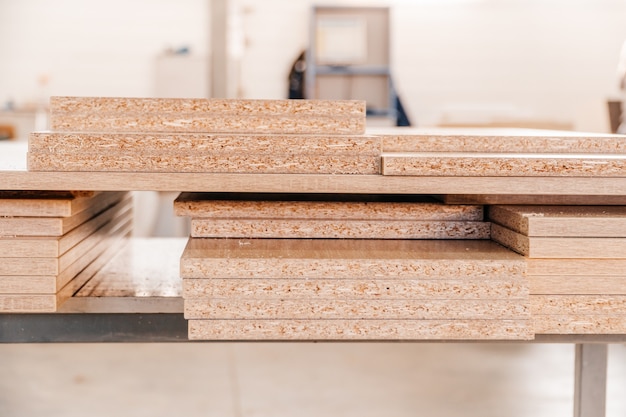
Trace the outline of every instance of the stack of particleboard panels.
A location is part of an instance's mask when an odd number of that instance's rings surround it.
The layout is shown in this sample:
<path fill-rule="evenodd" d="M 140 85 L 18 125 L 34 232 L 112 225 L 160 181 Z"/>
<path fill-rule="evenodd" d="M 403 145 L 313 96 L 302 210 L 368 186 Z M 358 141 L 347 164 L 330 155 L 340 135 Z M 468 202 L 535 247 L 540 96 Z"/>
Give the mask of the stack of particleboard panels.
<path fill-rule="evenodd" d="M 451 206 L 410 197 L 377 196 L 182 194 L 175 203 L 175 214 L 192 217 L 192 235 L 181 259 L 185 316 L 189 321 L 189 339 L 262 340 L 307 340 L 528 339 L 533 337 L 529 318 L 528 289 L 524 274 L 525 259 L 487 239 L 482 206 Z"/>
<path fill-rule="evenodd" d="M 489 207 L 489 216 L 492 221 L 492 239 L 528 257 L 528 277 L 530 285 L 532 311 L 535 333 L 540 334 L 623 334 L 626 330 L 626 206 L 502 206 Z"/>
<path fill-rule="evenodd" d="M 380 174 L 381 138 L 364 135 L 365 123 L 365 105 L 364 101 L 300 100 L 185 99 L 94 98 L 52 97 L 50 104 L 51 132 L 34 132 L 29 137 L 28 169 L 34 171 L 200 172 L 213 173 L 370 174 Z"/>
<path fill-rule="evenodd" d="M 127 192 L 106 192 L 74 194 L 65 192 L 1 191 L 0 199 L 0 312 L 53 312 L 70 297 L 114 255 L 121 240 L 130 232 L 132 225 L 132 200 Z"/>
<path fill-rule="evenodd" d="M 373 130 L 369 133 L 381 135 L 383 142 L 382 175 L 401 176 L 512 177 L 623 177 L 626 172 L 626 142 L 623 135 L 616 135 L 523 129 L 469 129 L 407 129 Z"/>

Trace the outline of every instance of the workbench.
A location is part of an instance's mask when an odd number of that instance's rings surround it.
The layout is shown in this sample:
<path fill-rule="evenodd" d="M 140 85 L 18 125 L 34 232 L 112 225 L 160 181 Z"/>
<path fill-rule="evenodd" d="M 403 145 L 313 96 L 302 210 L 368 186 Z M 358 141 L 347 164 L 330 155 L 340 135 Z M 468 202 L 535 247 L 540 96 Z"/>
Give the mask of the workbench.
<path fill-rule="evenodd" d="M 26 143 L 1 143 L 0 148 L 0 190 L 56 190 L 237 192 L 419 194 L 438 195 L 454 194 L 509 195 L 513 189 L 517 194 L 534 195 L 597 196 L 626 196 L 626 178 L 564 177 L 432 177 L 365 175 L 239 174 L 176 173 L 30 172 L 26 170 Z M 70 299 L 57 314 L 0 314 L 0 343 L 82 342 L 187 342 L 187 323 L 182 314 L 182 299 L 175 289 L 166 295 L 138 296 L 131 282 L 120 292 L 112 291 L 112 296 L 108 297 L 105 283 L 100 286 L 101 291 Z M 626 334 L 595 335 L 538 335 L 532 343 L 571 343 L 576 345 L 575 384 L 575 416 L 585 417 L 605 415 L 607 343 L 626 343 Z M 161 288 L 163 282 L 177 278 L 177 270 L 163 268 L 163 276 L 152 277 L 150 287 Z M 178 248 L 181 244 L 181 240 L 173 239 L 169 242 L 152 242 Z M 176 256 L 176 250 L 169 251 Z"/>

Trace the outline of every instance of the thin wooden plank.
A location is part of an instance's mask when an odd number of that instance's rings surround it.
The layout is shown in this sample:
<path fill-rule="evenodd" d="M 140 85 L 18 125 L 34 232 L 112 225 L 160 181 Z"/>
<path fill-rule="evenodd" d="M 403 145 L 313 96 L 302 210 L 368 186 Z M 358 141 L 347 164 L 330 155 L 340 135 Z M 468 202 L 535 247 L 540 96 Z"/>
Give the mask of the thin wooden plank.
<path fill-rule="evenodd" d="M 626 259 L 626 238 L 587 238 L 565 237 L 528 237 L 496 224 L 492 224 L 491 231 L 491 236 L 494 241 L 498 242 L 507 247 L 531 258 L 570 258 L 593 259 L 598 258 L 621 259 Z"/>
<path fill-rule="evenodd" d="M 527 320 L 287 320 L 189 320 L 189 340 L 196 340 L 475 340 L 530 340 L 534 336 Z"/>
<path fill-rule="evenodd" d="M 90 133 L 60 132 L 32 132 L 29 137 L 29 152 L 46 152 L 72 155 L 78 153 L 124 153 L 128 155 L 147 151 L 164 153 L 181 152 L 194 152 L 206 154 L 281 154 L 288 150 L 296 150 L 301 154 L 364 155 L 381 156 L 381 139 L 375 136 L 355 135 L 288 135 L 253 133 L 241 134 L 189 133 L 107 132 Z"/>
<path fill-rule="evenodd" d="M 78 213 L 88 207 L 94 199 L 97 193 L 88 191 L 89 195 L 75 195 L 75 193 L 69 192 L 29 191 L 0 191 L 0 216 L 41 217 L 68 217 Z"/>
<path fill-rule="evenodd" d="M 527 303 L 516 300 L 465 300 L 461 301 L 447 300 L 370 300 L 312 299 L 283 300 L 231 299 L 184 299 L 184 313 L 186 319 L 323 319 L 426 319 L 430 320 L 445 319 L 530 319 L 530 309 Z"/>
<path fill-rule="evenodd" d="M 110 207 L 122 199 L 126 193 L 124 192 L 107 192 L 98 194 L 91 203 L 82 210 L 71 216 L 67 217 L 4 217 L 0 218 L 0 236 L 62 236 L 84 223 L 107 208 Z"/>
<path fill-rule="evenodd" d="M 447 204 L 471 204 L 494 205 L 596 205 L 626 205 L 626 196 L 620 195 L 533 195 L 502 194 L 500 195 L 488 194 L 446 194 L 440 196 L 441 200 Z"/>
<path fill-rule="evenodd" d="M 626 295 L 626 274 L 620 276 L 604 275 L 528 275 L 530 294 L 537 295 Z"/>
<path fill-rule="evenodd" d="M 371 220 L 343 220 L 267 219 L 207 219 L 191 218 L 191 236 L 203 238 L 297 238 L 346 239 L 490 239 L 490 224 L 486 222 L 458 221 Z"/>
<path fill-rule="evenodd" d="M 623 316 L 626 320 L 626 296 L 622 295 L 530 295 L 530 307 L 533 315 L 596 315 Z"/>
<path fill-rule="evenodd" d="M 620 154 L 524 154 L 502 153 L 452 153 L 422 152 L 420 153 L 382 153 L 382 174 L 390 176 L 455 176 L 464 177 L 481 176 L 503 176 L 548 177 L 552 176 L 563 177 L 626 177 L 626 155 Z"/>
<path fill-rule="evenodd" d="M 488 216 L 490 220 L 524 235 L 529 236 L 560 237 L 626 237 L 626 206 L 537 206 L 515 205 L 489 206 Z"/>
<path fill-rule="evenodd" d="M 58 257 L 110 220 L 118 211 L 112 210 L 113 206 L 108 209 L 106 209 L 95 216 L 69 232 L 59 237 L 0 237 L 0 259 L 6 257 L 42 258 L 47 257 Z M 127 193 L 119 193 L 119 200 L 125 197 Z"/>
<path fill-rule="evenodd" d="M 528 284 L 521 278 L 504 280 L 490 280 L 486 281 L 461 279 L 438 280 L 381 278 L 373 279 L 275 279 L 271 278 L 209 279 L 183 279 L 183 299 L 202 298 L 244 298 L 284 300 L 289 299 L 360 299 L 364 300 L 421 299 L 458 300 L 477 299 L 525 299 L 528 295 Z"/>
<path fill-rule="evenodd" d="M 2 262 L 0 262 L 0 275 L 24 275 L 28 276 L 35 275 L 58 275 L 93 247 L 110 233 L 119 228 L 123 222 L 132 221 L 132 201 L 128 199 L 120 203 L 124 207 L 118 216 L 84 239 L 58 258 L 2 258 Z"/>
<path fill-rule="evenodd" d="M 381 136 L 383 140 L 383 151 L 388 152 L 486 152 L 509 153 L 626 153 L 626 144 L 622 135 L 536 129 L 501 128 L 394 128 L 368 128 L 366 133 Z"/>
<path fill-rule="evenodd" d="M 118 172 L 225 173 L 307 174 L 334 174 L 357 175 L 380 173 L 380 160 L 379 156 L 301 154 L 291 151 L 293 153 L 281 154 L 199 154 L 195 152 L 170 154 L 156 153 L 87 153 L 63 154 L 40 152 L 29 152 L 27 163 L 29 171 L 91 171 Z"/>
<path fill-rule="evenodd" d="M 608 315 L 588 315 L 564 314 L 562 315 L 533 315 L 532 320 L 533 324 L 533 328 L 536 334 L 575 334 L 579 335 L 592 334 L 624 334 L 626 331 L 626 317 L 622 316 Z"/>
<path fill-rule="evenodd" d="M 200 218 L 238 218 L 309 219 L 408 220 L 482 221 L 484 216 L 483 205 L 449 205 L 436 202 L 429 196 L 415 195 L 417 196 L 369 194 L 315 194 L 221 193 L 181 193 L 174 203 L 174 213 L 178 216 L 186 216 Z"/>
<path fill-rule="evenodd" d="M 374 278 L 402 279 L 411 278 L 445 279 L 456 278 L 488 280 L 509 277 L 522 277 L 526 269 L 526 263 L 524 258 L 494 242 L 486 240 L 453 241 L 449 240 L 344 240 L 322 239 L 218 239 L 190 238 L 181 258 L 181 277 L 186 278 L 251 278 L 260 277 L 283 278 L 325 278 L 329 279 Z"/>
<path fill-rule="evenodd" d="M 622 259 L 560 259 L 527 259 L 527 265 L 528 269 L 526 273 L 530 276 L 546 276 L 550 275 L 563 276 L 582 276 L 582 277 L 611 275 L 612 276 L 626 276 L 626 260 Z"/>

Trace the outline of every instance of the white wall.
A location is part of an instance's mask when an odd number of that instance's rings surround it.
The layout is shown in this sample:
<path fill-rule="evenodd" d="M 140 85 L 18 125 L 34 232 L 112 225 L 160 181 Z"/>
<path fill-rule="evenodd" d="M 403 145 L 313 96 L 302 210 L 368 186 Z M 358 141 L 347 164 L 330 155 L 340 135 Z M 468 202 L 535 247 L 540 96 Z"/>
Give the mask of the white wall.
<path fill-rule="evenodd" d="M 341 0 L 321 4 L 388 5 L 392 7 L 392 59 L 395 82 L 411 116 L 420 125 L 432 125 L 460 115 L 517 117 L 572 122 L 578 130 L 607 131 L 606 98 L 618 96 L 615 73 L 621 43 L 626 37 L 626 0 L 392 0 L 385 2 L 366 0 Z M 209 43 L 209 0 L 0 0 L 0 106 L 10 98 L 20 101 L 36 99 L 39 94 L 153 96 L 154 58 L 167 46 L 189 45 L 195 51 L 206 54 Z M 291 63 L 307 43 L 308 15 L 312 0 L 230 0 L 242 19 L 238 23 L 247 40 L 239 66 L 240 96 L 256 98 L 281 98 L 286 96 L 286 80 Z M 39 74 L 49 74 L 50 80 L 48 91 L 40 93 L 36 87 Z"/>

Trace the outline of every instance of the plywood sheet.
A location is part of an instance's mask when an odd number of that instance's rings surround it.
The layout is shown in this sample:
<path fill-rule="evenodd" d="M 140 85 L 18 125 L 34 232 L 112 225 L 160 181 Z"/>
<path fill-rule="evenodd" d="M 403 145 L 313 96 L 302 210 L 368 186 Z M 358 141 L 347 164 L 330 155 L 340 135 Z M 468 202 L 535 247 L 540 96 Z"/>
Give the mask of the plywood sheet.
<path fill-rule="evenodd" d="M 174 203 L 174 211 L 176 215 L 200 218 L 240 218 L 257 219 L 261 218 L 282 219 L 332 219 L 407 220 L 469 221 L 482 221 L 484 216 L 482 205 L 449 205 L 436 202 L 429 196 L 421 196 L 354 194 L 316 194 L 222 193 L 181 193 Z"/>
<path fill-rule="evenodd" d="M 498 205 L 489 207 L 489 219 L 494 222 L 527 236 L 564 237 L 626 237 L 626 206 L 551 206 Z"/>
<path fill-rule="evenodd" d="M 286 300 L 228 299 L 186 299 L 184 303 L 185 318 L 190 319 L 429 319 L 529 319 L 530 311 L 528 304 L 517 300 L 432 300 L 428 299 L 416 300 L 370 300 L 312 299 Z"/>
<path fill-rule="evenodd" d="M 626 173 L 626 155 L 620 154 L 523 154 L 501 153 L 430 153 L 423 152 L 419 153 L 382 153 L 382 174 L 390 176 L 421 176 L 498 177 L 502 176 L 543 177 L 624 177 Z"/>
<path fill-rule="evenodd" d="M 0 236 L 61 236 L 76 228 L 107 208 L 119 201 L 127 193 L 123 192 L 104 192 L 97 195 L 91 203 L 82 210 L 71 216 L 67 217 L 4 217 L 0 218 Z"/>
<path fill-rule="evenodd" d="M 557 194 L 553 195 L 505 194 L 446 194 L 440 196 L 441 200 L 447 204 L 472 204 L 495 205 L 600 205 L 626 205 L 626 196 L 614 195 L 561 195 Z"/>
<path fill-rule="evenodd" d="M 516 277 L 522 276 L 526 269 L 525 258 L 489 240 L 442 241 L 424 240 L 343 240 L 321 239 L 216 239 L 190 238 L 181 259 L 181 277 L 186 278 L 324 278 L 333 279 L 370 278 L 405 279 L 409 278 L 432 279 L 476 278 L 482 280 Z"/>
<path fill-rule="evenodd" d="M 295 238 L 350 239 L 488 239 L 490 235 L 490 224 L 486 222 L 452 221 L 368 220 L 316 220 L 294 219 L 200 219 L 192 218 L 191 223 L 191 237 L 224 238 Z"/>
<path fill-rule="evenodd" d="M 626 272 L 622 276 L 603 275 L 528 275 L 530 293 L 536 295 L 626 295 Z"/>
<path fill-rule="evenodd" d="M 521 277 L 517 279 L 487 281 L 460 279 L 453 280 L 395 279 L 391 278 L 365 279 L 274 279 L 270 278 L 238 279 L 183 279 L 183 299 L 201 298 L 247 298 L 283 300 L 290 299 L 352 299 L 356 298 L 364 300 L 421 299 L 459 300 L 474 299 L 525 299 L 528 295 L 528 285 Z"/>
<path fill-rule="evenodd" d="M 95 198 L 96 192 L 88 192 L 90 195 L 76 195 L 71 192 L 21 191 L 0 191 L 0 216 L 41 217 L 69 217 L 87 208 Z"/>
<path fill-rule="evenodd" d="M 471 340 L 475 339 L 484 340 L 488 339 L 505 340 L 531 340 L 534 336 L 528 320 L 287 320 L 189 320 L 189 340 Z"/>
<path fill-rule="evenodd" d="M 383 151 L 388 152 L 487 152 L 510 153 L 626 153 L 626 144 L 622 135 L 534 129 L 500 128 L 368 128 L 366 133 L 383 137 Z"/>
<path fill-rule="evenodd" d="M 530 295 L 530 305 L 532 314 L 543 315 L 599 315 L 622 316 L 626 319 L 626 295 Z"/>
<path fill-rule="evenodd" d="M 42 152 L 28 152 L 28 170 L 33 171 L 76 171 L 133 172 L 206 173 L 260 173 L 283 174 L 380 174 L 380 158 L 376 156 L 300 154 L 295 152 L 286 154 L 199 154 L 195 152 L 170 154 L 156 153 L 86 153 L 66 154 Z"/>
<path fill-rule="evenodd" d="M 493 240 L 526 256 L 533 258 L 577 258 L 581 259 L 600 258 L 626 259 L 626 238 L 592 238 L 560 237 L 528 237 L 492 223 L 491 236 Z"/>
<path fill-rule="evenodd" d="M 562 315 L 533 315 L 532 319 L 534 331 L 538 334 L 622 334 L 626 333 L 626 316 L 606 315 L 587 315 L 566 314 Z"/>
<path fill-rule="evenodd" d="M 93 133 L 57 132 L 32 132 L 29 137 L 29 152 L 46 152 L 71 155 L 82 152 L 91 153 L 124 153 L 129 154 L 142 153 L 146 151 L 163 153 L 184 152 L 194 152 L 206 154 L 242 155 L 253 154 L 282 154 L 289 150 L 304 154 L 360 155 L 381 156 L 381 139 L 375 136 L 355 135 L 285 135 L 254 133 L 244 134 L 186 133 L 152 133 L 108 132 Z"/>
<path fill-rule="evenodd" d="M 6 257 L 23 258 L 33 258 L 56 257 L 60 256 L 95 231 L 104 224 L 112 219 L 120 210 L 112 208 L 103 211 L 87 221 L 60 237 L 0 237 L 0 259 Z M 120 193 L 121 197 L 125 197 L 126 193 Z"/>
<path fill-rule="evenodd" d="M 99 132 L 106 131 L 179 132 L 284 133 L 363 134 L 365 129 L 365 105 L 364 101 L 306 100 L 248 100 L 226 99 L 175 99 L 76 97 L 50 97 L 50 125 L 52 130 L 76 132 L 83 131 Z"/>

